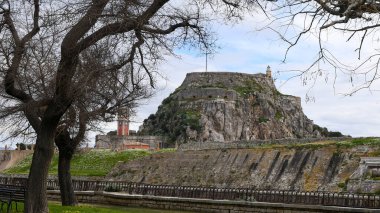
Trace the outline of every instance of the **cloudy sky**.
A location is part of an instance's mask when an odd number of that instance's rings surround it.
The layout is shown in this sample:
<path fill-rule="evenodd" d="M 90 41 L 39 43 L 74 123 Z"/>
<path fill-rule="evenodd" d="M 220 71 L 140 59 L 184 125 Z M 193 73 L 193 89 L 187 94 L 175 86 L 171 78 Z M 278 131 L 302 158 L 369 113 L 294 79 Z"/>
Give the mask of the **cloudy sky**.
<path fill-rule="evenodd" d="M 289 70 L 300 70 L 308 68 L 316 58 L 318 47 L 316 36 L 310 35 L 300 41 L 298 45 L 292 49 L 288 55 L 286 62 L 283 61 L 287 45 L 276 34 L 269 30 L 260 30 L 266 21 L 266 16 L 258 15 L 254 18 L 248 18 L 241 23 L 230 26 L 215 23 L 211 26 L 218 36 L 217 43 L 219 47 L 216 54 L 209 59 L 208 71 L 221 71 L 251 73 L 264 73 L 268 65 L 272 67 L 277 87 L 282 93 L 302 97 L 302 106 L 305 114 L 317 124 L 326 127 L 330 130 L 357 137 L 364 136 L 380 136 L 380 94 L 376 90 L 380 89 L 379 82 L 375 82 L 369 90 L 362 90 L 351 96 L 345 95 L 356 86 L 361 79 L 353 75 L 354 84 L 350 83 L 349 77 L 339 75 L 334 84 L 334 71 L 327 67 L 324 75 L 315 82 L 309 80 L 305 86 L 300 77 L 288 79 L 295 74 Z M 168 57 L 166 61 L 162 63 L 159 70 L 166 79 L 160 79 L 159 84 L 160 89 L 155 97 L 145 102 L 137 111 L 137 115 L 131 125 L 131 129 L 137 130 L 142 121 L 152 113 L 155 113 L 160 102 L 177 88 L 183 81 L 188 72 L 205 72 L 205 57 L 193 51 L 177 50 L 178 57 Z M 323 41 L 338 58 L 347 63 L 360 63 L 357 58 L 355 38 L 350 42 L 346 42 L 347 35 L 330 31 L 324 35 Z M 363 47 L 363 52 L 368 54 L 374 51 L 371 44 L 366 43 Z M 116 130 L 116 122 L 106 125 L 105 131 Z"/>

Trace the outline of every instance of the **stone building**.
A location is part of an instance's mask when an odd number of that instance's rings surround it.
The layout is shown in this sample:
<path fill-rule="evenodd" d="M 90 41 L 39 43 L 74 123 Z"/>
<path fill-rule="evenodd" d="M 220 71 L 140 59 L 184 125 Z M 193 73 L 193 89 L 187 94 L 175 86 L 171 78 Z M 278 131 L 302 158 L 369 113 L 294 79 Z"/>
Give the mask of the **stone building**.
<path fill-rule="evenodd" d="M 117 126 L 117 130 L 115 135 L 114 132 L 111 132 L 106 135 L 97 135 L 95 140 L 95 148 L 98 149 L 125 150 L 128 149 L 159 149 L 163 147 L 163 138 L 159 136 L 138 136 L 135 131 L 129 129 L 129 111 L 126 109 L 121 109 L 118 115 Z"/>
<path fill-rule="evenodd" d="M 380 191 L 380 179 L 379 181 L 380 173 L 380 157 L 361 157 L 359 166 L 357 168 L 349 178 L 347 182 L 347 191 L 349 192 L 372 193 L 376 193 Z"/>

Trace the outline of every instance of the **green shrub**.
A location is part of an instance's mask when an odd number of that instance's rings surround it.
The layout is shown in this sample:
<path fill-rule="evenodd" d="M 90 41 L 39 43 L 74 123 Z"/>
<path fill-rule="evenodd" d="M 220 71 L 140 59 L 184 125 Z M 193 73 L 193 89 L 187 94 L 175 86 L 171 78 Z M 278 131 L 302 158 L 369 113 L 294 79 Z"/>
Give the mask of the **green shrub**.
<path fill-rule="evenodd" d="M 277 120 L 281 120 L 283 117 L 282 113 L 280 111 L 276 111 L 275 118 Z"/>
<path fill-rule="evenodd" d="M 255 91 L 262 92 L 264 90 L 262 86 L 254 80 L 253 79 L 249 79 L 245 81 L 243 86 L 239 86 L 232 88 L 237 92 L 241 95 L 241 96 L 246 97 L 250 94 L 251 94 Z"/>
<path fill-rule="evenodd" d="M 16 146 L 19 147 L 19 150 L 26 150 L 27 148 L 27 146 L 23 143 L 17 143 Z"/>
<path fill-rule="evenodd" d="M 343 137 L 344 136 L 341 132 L 335 131 L 331 132 L 328 132 L 328 137 Z"/>
<path fill-rule="evenodd" d="M 380 195 L 380 189 L 378 189 L 373 193 L 376 195 Z"/>
<path fill-rule="evenodd" d="M 269 119 L 264 117 L 260 117 L 259 119 L 259 123 L 264 123 L 269 121 Z"/>
<path fill-rule="evenodd" d="M 166 98 L 162 101 L 162 105 L 165 105 L 170 103 L 173 99 L 173 98 L 170 94 L 170 96 Z"/>
<path fill-rule="evenodd" d="M 346 183 L 345 182 L 341 182 L 337 184 L 339 188 L 345 189 L 346 187 Z"/>

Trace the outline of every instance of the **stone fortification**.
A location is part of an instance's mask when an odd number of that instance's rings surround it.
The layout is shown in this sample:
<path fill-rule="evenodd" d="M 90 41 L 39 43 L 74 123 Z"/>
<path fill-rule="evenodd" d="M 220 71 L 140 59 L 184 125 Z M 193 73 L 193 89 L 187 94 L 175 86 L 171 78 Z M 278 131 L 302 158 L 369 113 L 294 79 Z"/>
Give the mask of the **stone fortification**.
<path fill-rule="evenodd" d="M 193 73 L 188 73 L 184 81 L 181 86 L 186 87 L 196 87 L 213 86 L 218 85 L 222 87 L 229 88 L 233 88 L 233 87 L 242 85 L 242 83 L 248 79 L 253 79 L 261 84 L 266 84 L 272 86 L 270 87 L 275 87 L 272 78 L 266 75 L 261 73 L 255 74 L 240 73 L 232 72 L 195 72 Z"/>
<path fill-rule="evenodd" d="M 307 138 L 323 136 L 310 119 L 302 112 L 301 101 L 299 97 L 281 94 L 276 88 L 270 75 L 221 72 L 209 72 L 207 73 L 189 73 L 180 87 L 175 90 L 159 107 L 157 112 L 145 120 L 140 133 L 144 135 L 165 135 L 173 142 L 182 142 L 196 141 L 201 142 L 212 141 L 225 142 L 232 141 L 266 139 L 293 138 Z"/>
<path fill-rule="evenodd" d="M 98 149 L 103 149 L 120 150 L 125 149 L 125 144 L 139 143 L 144 144 L 148 144 L 151 150 L 152 149 L 158 149 L 162 147 L 162 144 L 164 140 L 164 138 L 159 136 L 137 136 L 131 135 L 127 136 L 107 135 L 97 135 L 95 141 L 95 148 Z"/>

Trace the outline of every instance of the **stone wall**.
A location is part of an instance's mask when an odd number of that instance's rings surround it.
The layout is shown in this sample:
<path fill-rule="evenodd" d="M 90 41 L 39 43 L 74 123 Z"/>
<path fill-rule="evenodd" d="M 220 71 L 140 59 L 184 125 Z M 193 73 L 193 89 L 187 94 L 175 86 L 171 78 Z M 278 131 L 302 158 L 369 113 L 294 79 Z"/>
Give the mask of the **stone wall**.
<path fill-rule="evenodd" d="M 126 136 L 106 135 L 97 135 L 96 137 L 95 148 L 102 149 L 113 149 L 111 150 L 121 149 L 124 142 L 126 143 L 131 142 L 139 142 L 147 144 L 149 144 L 151 150 L 152 149 L 156 149 L 161 148 L 162 143 L 164 142 L 164 138 L 160 136 Z"/>
<path fill-rule="evenodd" d="M 380 180 L 375 180 L 350 179 L 347 183 L 347 191 L 351 192 L 360 193 L 379 193 L 380 189 Z"/>
<path fill-rule="evenodd" d="M 233 72 L 195 72 L 187 74 L 185 79 L 181 86 L 194 86 L 215 85 L 219 84 L 224 86 L 222 87 L 230 88 L 240 84 L 248 79 L 254 79 L 260 82 L 273 85 L 274 86 L 272 78 L 269 77 L 265 74 L 260 73 L 256 74 L 239 73 Z"/>
<path fill-rule="evenodd" d="M 195 150 L 200 150 L 223 149 L 242 149 L 253 148 L 258 146 L 267 145 L 291 145 L 302 144 L 320 141 L 334 140 L 335 141 L 343 141 L 352 138 L 348 137 L 337 137 L 333 138 L 308 138 L 296 139 L 292 138 L 288 139 L 261 140 L 244 141 L 216 142 L 193 142 L 182 144 L 179 146 L 178 150 L 182 151 Z"/>
<path fill-rule="evenodd" d="M 265 212 L 269 213 L 284 212 L 290 213 L 313 212 L 368 212 L 366 213 L 379 212 L 375 209 L 364 209 L 341 207 L 330 206 L 285 204 L 279 203 L 265 203 L 257 202 L 239 201 L 217 200 L 169 197 L 164 197 L 141 195 L 133 195 L 120 193 L 100 192 L 86 191 L 88 192 L 76 192 L 76 195 L 79 202 L 84 203 L 89 203 L 126 206 L 131 207 L 143 207 L 157 209 L 176 210 L 196 212 L 234 213 L 253 212 Z M 48 200 L 60 201 L 60 195 L 59 191 L 48 191 Z"/>
<path fill-rule="evenodd" d="M 209 99 L 213 99 L 220 98 L 231 101 L 235 101 L 236 100 L 238 95 L 237 94 L 234 90 L 230 90 L 221 88 L 193 88 L 191 89 L 186 89 L 178 93 L 175 97 L 179 100 L 184 100 Z"/>

